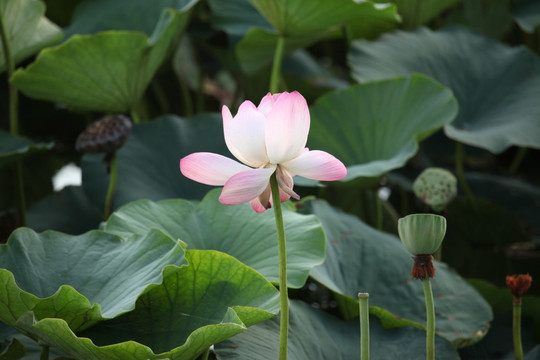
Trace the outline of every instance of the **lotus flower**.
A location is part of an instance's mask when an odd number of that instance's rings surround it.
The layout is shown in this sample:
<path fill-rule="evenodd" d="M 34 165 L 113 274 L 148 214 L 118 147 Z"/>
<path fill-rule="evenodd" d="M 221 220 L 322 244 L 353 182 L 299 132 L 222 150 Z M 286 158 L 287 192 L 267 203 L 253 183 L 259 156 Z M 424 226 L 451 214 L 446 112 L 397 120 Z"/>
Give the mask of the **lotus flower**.
<path fill-rule="evenodd" d="M 219 199 L 222 204 L 233 205 L 249 202 L 256 212 L 262 212 L 271 207 L 272 200 L 269 179 L 275 171 L 282 203 L 290 198 L 299 199 L 298 195 L 293 191 L 293 177 L 297 175 L 314 180 L 329 181 L 340 180 L 346 176 L 346 168 L 337 158 L 323 151 L 311 151 L 305 147 L 310 125 L 310 118 L 308 106 L 302 95 L 295 91 L 291 93 L 266 94 L 257 108 L 251 101 L 244 101 L 234 117 L 225 105 L 222 111 L 225 142 L 229 150 L 241 163 L 218 154 L 203 152 L 191 154 L 180 160 L 180 169 L 183 175 L 200 183 L 216 186 L 224 186 Z"/>

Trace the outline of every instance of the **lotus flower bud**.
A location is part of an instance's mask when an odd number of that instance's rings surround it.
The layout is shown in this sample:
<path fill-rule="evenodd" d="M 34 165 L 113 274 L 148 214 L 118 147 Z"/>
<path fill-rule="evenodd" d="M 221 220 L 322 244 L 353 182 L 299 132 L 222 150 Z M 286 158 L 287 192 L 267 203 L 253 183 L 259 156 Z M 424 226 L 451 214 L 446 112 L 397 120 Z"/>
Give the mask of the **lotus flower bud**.
<path fill-rule="evenodd" d="M 441 168 L 428 168 L 421 173 L 413 183 L 413 190 L 415 195 L 437 212 L 442 211 L 454 199 L 457 194 L 457 181 L 454 175 L 450 172 Z"/>

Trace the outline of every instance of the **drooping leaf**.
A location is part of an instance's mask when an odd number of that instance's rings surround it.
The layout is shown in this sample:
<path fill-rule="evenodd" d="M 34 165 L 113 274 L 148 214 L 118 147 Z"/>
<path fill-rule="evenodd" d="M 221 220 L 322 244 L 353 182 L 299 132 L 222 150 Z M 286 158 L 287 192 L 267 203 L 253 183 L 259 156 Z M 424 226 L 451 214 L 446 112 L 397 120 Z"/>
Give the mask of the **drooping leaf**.
<path fill-rule="evenodd" d="M 83 359 L 161 359 L 168 358 L 172 360 L 193 359 L 212 344 L 221 341 L 244 331 L 246 327 L 271 317 L 279 310 L 279 295 L 276 289 L 258 273 L 230 256 L 214 251 L 187 250 L 186 255 L 189 265 L 183 267 L 169 266 L 165 268 L 163 283 L 152 287 L 138 299 L 135 310 L 113 320 L 104 322 L 76 337 L 62 319 L 45 319 L 36 323 L 31 313 L 26 313 L 18 322 L 18 326 L 47 344 L 59 348 L 71 356 Z"/>
<path fill-rule="evenodd" d="M 20 159 L 34 153 L 52 149 L 54 145 L 53 143 L 35 143 L 25 137 L 14 135 L 0 129 L 0 167 L 6 164 Z"/>
<path fill-rule="evenodd" d="M 10 44 L 12 56 L 16 64 L 46 47 L 61 41 L 63 35 L 61 29 L 50 21 L 44 16 L 45 12 L 45 6 L 43 2 L 39 0 L 0 0 L 0 16 L 3 16 L 4 24 Z M 5 57 L 3 47 L 0 46 L 0 73 L 6 69 Z"/>
<path fill-rule="evenodd" d="M 288 356 L 292 360 L 358 359 L 360 352 L 359 344 L 360 334 L 358 319 L 345 321 L 332 316 L 320 310 L 316 310 L 305 303 L 293 300 L 290 307 L 290 322 Z M 279 358 L 279 322 L 276 318 L 254 326 L 243 333 L 221 343 L 215 345 L 214 350 L 219 360 L 235 359 L 240 360 L 254 359 L 263 360 L 273 360 Z M 387 330 L 383 328 L 377 318 L 370 317 L 370 351 L 372 359 L 417 359 L 425 357 L 425 332 L 419 329 L 409 327 Z M 436 359 L 459 359 L 457 352 L 450 343 L 437 335 L 436 342 Z"/>
<path fill-rule="evenodd" d="M 449 8 L 450 8 L 463 1 L 464 0 L 395 0 L 398 10 L 398 12 L 402 19 L 403 24 L 401 25 L 406 29 L 413 29 L 427 23 Z"/>
<path fill-rule="evenodd" d="M 107 112 L 124 112 L 132 109 L 139 100 L 147 86 L 187 23 L 191 8 L 189 6 L 181 11 L 168 10 L 164 12 L 151 37 L 138 32 L 118 31 L 110 31 L 84 36 L 74 36 L 60 46 L 43 51 L 33 63 L 25 69 L 18 69 L 11 80 L 19 90 L 29 97 L 62 103 L 74 108 Z"/>
<path fill-rule="evenodd" d="M 455 121 L 445 126 L 445 134 L 452 139 L 496 153 L 500 153 L 512 145 L 538 148 L 540 143 L 540 105 L 534 92 L 540 85 L 540 60 L 534 53 L 523 47 L 509 47 L 497 41 L 460 28 L 450 28 L 434 32 L 423 27 L 413 32 L 395 32 L 384 36 L 374 43 L 359 41 L 354 43 L 349 54 L 348 60 L 352 70 L 352 76 L 359 81 L 370 81 L 418 72 L 431 76 L 452 89 L 459 103 L 460 111 Z"/>
<path fill-rule="evenodd" d="M 237 35 L 241 31 L 247 31 L 246 35 L 237 45 L 236 53 L 241 66 L 244 71 L 251 74 L 271 64 L 279 36 L 285 37 L 285 55 L 289 54 L 298 49 L 306 47 L 328 36 L 340 25 L 350 25 L 352 35 L 357 38 L 362 37 L 373 38 L 377 35 L 392 28 L 398 23 L 399 19 L 397 15 L 395 4 L 380 4 L 376 5 L 367 1 L 360 1 L 338 0 L 331 2 L 317 0 L 303 1 L 295 0 L 286 2 L 282 1 L 250 0 L 249 2 L 259 11 L 272 26 L 273 30 L 268 27 L 257 15 L 253 17 L 253 23 L 245 24 L 239 28 L 236 24 L 236 16 L 221 22 L 221 26 Z M 251 7 L 238 1 L 235 7 L 241 13 L 253 12 Z"/>
<path fill-rule="evenodd" d="M 87 327 L 104 318 L 111 318 L 134 308 L 136 299 L 150 284 L 162 282 L 162 268 L 169 264 L 183 265 L 184 250 L 174 241 L 160 231 L 153 230 L 143 235 L 135 235 L 125 240 L 112 234 L 99 231 L 92 231 L 79 236 L 73 236 L 51 231 L 39 234 L 27 228 L 21 228 L 12 233 L 6 245 L 0 245 L 0 280 L 4 290 L 0 294 L 0 320 L 11 326 L 15 326 L 19 318 L 27 311 L 33 311 L 37 318 L 54 317 L 65 319 L 74 331 Z"/>
<path fill-rule="evenodd" d="M 147 123 L 134 125 L 126 143 L 118 152 L 118 184 L 113 205 L 115 209 L 129 202 L 143 198 L 153 200 L 173 198 L 201 199 L 212 187 L 185 178 L 180 172 L 179 163 L 181 158 L 195 152 L 203 151 L 217 153 L 232 157 L 228 152 L 224 141 L 221 116 L 214 114 L 205 114 L 186 119 L 179 118 L 175 116 L 166 116 Z M 98 209 L 103 209 L 109 181 L 105 165 L 102 161 L 103 154 L 84 155 L 81 166 L 82 172 L 83 188 L 88 196 L 96 205 Z"/>
<path fill-rule="evenodd" d="M 307 1 L 297 0 L 282 1 L 264 0 L 249 0 L 274 28 L 278 34 L 288 37 L 300 36 L 327 31 L 331 27 L 348 23 L 353 21 L 358 22 L 378 16 L 386 18 L 389 21 L 397 22 L 396 7 L 391 4 L 380 4 L 376 5 L 367 1 L 360 1 L 338 0 L 331 2 L 319 0 L 311 0 Z"/>
<path fill-rule="evenodd" d="M 101 31 L 114 30 L 122 30 L 139 31 L 150 37 L 164 9 L 170 8 L 180 11 L 193 5 L 198 0 L 155 0 L 150 2 L 143 0 L 83 0 L 78 2 L 77 6 L 73 14 L 70 26 L 65 29 L 67 37 L 76 34 L 93 34 Z"/>
<path fill-rule="evenodd" d="M 393 169 L 403 166 L 418 150 L 418 142 L 442 126 L 452 121 L 457 113 L 457 103 L 449 90 L 425 76 L 413 75 L 413 76 L 351 86 L 345 90 L 333 92 L 321 97 L 311 109 L 312 122 L 308 144 L 310 148 L 328 151 L 342 161 L 347 167 L 348 173 L 344 181 L 349 181 L 359 177 L 376 178 Z"/>
<path fill-rule="evenodd" d="M 424 297 L 421 282 L 412 280 L 410 276 L 413 260 L 396 236 L 378 231 L 366 225 L 356 217 L 341 213 L 322 201 L 310 201 L 302 203 L 320 219 L 327 235 L 327 257 L 324 264 L 313 269 L 310 275 L 318 281 L 336 293 L 344 314 L 348 317 L 358 316 L 358 304 L 356 297 L 358 292 L 368 292 L 370 296 L 370 304 L 386 309 L 398 317 L 410 320 L 420 324 L 425 324 L 425 310 Z M 490 307 L 478 293 L 444 263 L 435 262 L 436 273 L 432 281 L 435 303 L 437 333 L 449 340 L 458 348 L 475 342 L 484 336 L 493 317 Z"/>
<path fill-rule="evenodd" d="M 92 229 L 98 228 L 99 223 L 104 219 L 99 215 L 102 210 L 96 208 L 84 192 L 81 186 L 68 186 L 60 191 L 51 194 L 37 203 L 33 204 L 29 209 L 27 215 L 27 226 L 38 232 L 49 230 L 54 230 L 70 234 L 81 234 Z"/>
<path fill-rule="evenodd" d="M 156 203 L 146 200 L 140 200 L 126 205 L 111 215 L 103 230 L 125 237 L 135 233 L 145 233 L 152 228 L 160 229 L 174 238 L 183 240 L 190 249 L 213 249 L 229 254 L 258 271 L 270 281 L 278 282 L 278 253 L 274 214 L 270 210 L 260 214 L 255 213 L 249 204 L 230 206 L 219 203 L 220 189 L 214 189 L 208 193 L 201 203 L 182 200 L 164 200 Z M 288 281 L 289 286 L 295 288 L 301 287 L 305 283 L 310 269 L 324 261 L 324 234 L 320 222 L 313 216 L 306 216 L 284 209 L 285 230 L 287 235 Z"/>

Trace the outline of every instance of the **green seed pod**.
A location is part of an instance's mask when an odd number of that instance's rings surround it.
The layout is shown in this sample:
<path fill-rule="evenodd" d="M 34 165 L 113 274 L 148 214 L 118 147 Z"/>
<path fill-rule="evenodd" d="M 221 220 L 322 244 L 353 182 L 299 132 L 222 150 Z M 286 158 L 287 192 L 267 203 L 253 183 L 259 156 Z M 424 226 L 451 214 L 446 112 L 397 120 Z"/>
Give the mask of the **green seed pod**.
<path fill-rule="evenodd" d="M 413 183 L 413 190 L 415 195 L 437 212 L 441 211 L 454 199 L 457 194 L 457 181 L 454 175 L 450 172 L 444 169 L 435 167 L 424 170 Z"/>
<path fill-rule="evenodd" d="M 427 255 L 432 254 L 440 247 L 446 232 L 446 219 L 442 216 L 431 214 L 412 214 L 398 220 L 398 230 L 401 241 L 409 252 L 414 255 Z"/>

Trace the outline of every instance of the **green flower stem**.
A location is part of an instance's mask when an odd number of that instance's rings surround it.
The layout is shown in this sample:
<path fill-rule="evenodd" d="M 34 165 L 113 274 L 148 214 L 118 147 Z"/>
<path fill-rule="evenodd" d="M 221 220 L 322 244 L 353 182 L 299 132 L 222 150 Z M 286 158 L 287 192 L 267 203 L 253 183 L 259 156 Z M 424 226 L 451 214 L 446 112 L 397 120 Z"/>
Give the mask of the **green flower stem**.
<path fill-rule="evenodd" d="M 289 307 L 287 285 L 287 264 L 286 241 L 285 232 L 278 185 L 276 177 L 276 171 L 270 178 L 271 189 L 277 232 L 279 260 L 279 279 L 280 301 L 280 337 L 279 360 L 287 360 L 287 355 L 288 330 L 289 324 Z"/>
<path fill-rule="evenodd" d="M 515 174 L 519 168 L 523 161 L 528 150 L 526 147 L 520 147 L 515 156 L 513 160 L 509 169 L 510 174 Z"/>
<path fill-rule="evenodd" d="M 9 107 L 10 129 L 11 134 L 16 135 L 19 133 L 18 114 L 18 92 L 14 85 L 9 81 L 14 71 L 15 67 L 14 60 L 11 51 L 11 46 L 4 22 L 2 9 L 0 6 L 0 34 L 5 60 L 9 91 Z M 26 226 L 26 203 L 23 182 L 22 165 L 20 160 L 15 165 L 15 181 L 17 184 L 17 189 L 16 194 L 19 211 L 20 222 L 22 226 Z"/>
<path fill-rule="evenodd" d="M 14 60 L 12 56 L 11 49 L 11 44 L 10 44 L 4 22 L 2 9 L 0 7 L 0 35 L 2 42 L 3 49 L 5 60 L 8 83 L 9 87 L 10 108 L 10 132 L 15 135 L 18 134 L 18 94 L 16 89 L 9 81 L 14 71 Z"/>
<path fill-rule="evenodd" d="M 464 173 L 464 165 L 465 151 L 463 143 L 457 142 L 456 143 L 455 162 L 456 170 L 456 174 L 460 184 L 467 198 L 471 204 L 475 205 L 473 194 L 465 178 Z"/>
<path fill-rule="evenodd" d="M 207 348 L 202 354 L 200 360 L 208 360 L 210 349 L 211 348 Z"/>
<path fill-rule="evenodd" d="M 131 119 L 132 119 L 134 124 L 140 123 L 141 121 L 140 117 L 138 113 L 135 109 L 136 108 L 132 108 L 130 112 Z"/>
<path fill-rule="evenodd" d="M 433 295 L 431 285 L 429 278 L 427 278 L 422 280 L 425 298 L 426 308 L 427 321 L 426 350 L 426 360 L 435 360 L 435 315 Z"/>
<path fill-rule="evenodd" d="M 189 88 L 184 80 L 179 76 L 178 77 L 178 81 L 180 88 L 184 106 L 184 115 L 187 117 L 192 117 L 193 115 L 193 102 Z"/>
<path fill-rule="evenodd" d="M 516 360 L 523 360 L 523 353 L 521 337 L 521 298 L 514 298 L 513 307 L 513 335 L 514 351 L 514 355 Z"/>
<path fill-rule="evenodd" d="M 281 34 L 278 38 L 275 51 L 273 62 L 271 75 L 270 82 L 270 87 L 269 91 L 273 94 L 279 92 L 279 84 L 281 65 L 284 51 L 285 39 Z"/>
<path fill-rule="evenodd" d="M 361 352 L 361 360 L 369 360 L 369 342 L 370 344 L 369 335 L 369 309 L 368 305 L 369 295 L 368 293 L 358 293 L 359 302 L 360 324 L 361 346 L 360 350 Z"/>
<path fill-rule="evenodd" d="M 40 360 L 48 360 L 49 358 L 49 346 L 45 345 L 41 345 Z"/>
<path fill-rule="evenodd" d="M 104 213 L 104 219 L 107 220 L 111 213 L 112 209 L 112 205 L 114 197 L 116 187 L 117 179 L 117 155 L 115 154 L 111 157 L 110 164 L 110 175 L 109 186 L 106 197 Z"/>

